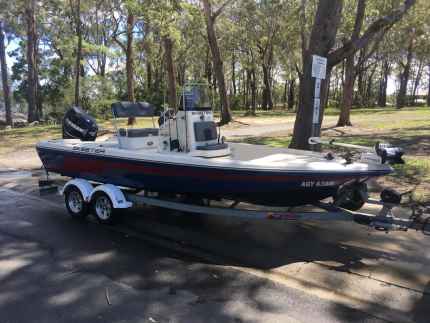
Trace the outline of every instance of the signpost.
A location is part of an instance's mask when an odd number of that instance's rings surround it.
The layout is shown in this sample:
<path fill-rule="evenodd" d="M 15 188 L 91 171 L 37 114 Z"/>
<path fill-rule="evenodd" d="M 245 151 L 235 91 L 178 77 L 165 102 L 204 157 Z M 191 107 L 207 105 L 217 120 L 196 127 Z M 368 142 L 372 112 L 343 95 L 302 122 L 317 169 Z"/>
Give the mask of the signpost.
<path fill-rule="evenodd" d="M 318 132 L 320 120 L 320 108 L 321 104 L 320 100 L 321 84 L 321 80 L 325 79 L 326 77 L 327 58 L 315 55 L 313 55 L 312 64 L 312 75 L 315 79 L 314 103 L 313 110 L 313 115 L 312 124 L 313 122 L 312 131 L 312 137 L 318 136 Z"/>

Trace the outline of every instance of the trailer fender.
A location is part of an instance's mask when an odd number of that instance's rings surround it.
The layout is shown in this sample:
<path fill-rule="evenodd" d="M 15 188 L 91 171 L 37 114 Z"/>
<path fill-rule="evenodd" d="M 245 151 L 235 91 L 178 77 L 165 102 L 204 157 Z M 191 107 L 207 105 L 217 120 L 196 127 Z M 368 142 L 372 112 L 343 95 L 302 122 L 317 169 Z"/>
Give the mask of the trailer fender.
<path fill-rule="evenodd" d="M 117 186 L 110 184 L 105 184 L 97 186 L 94 190 L 93 189 L 89 198 L 90 202 L 92 198 L 97 192 L 102 192 L 109 196 L 110 199 L 114 208 L 118 208 L 123 209 L 132 207 L 132 203 L 126 200 L 124 193 Z"/>
<path fill-rule="evenodd" d="M 67 182 L 59 193 L 63 196 L 68 186 L 74 186 L 78 188 L 81 193 L 83 198 L 86 202 L 90 202 L 90 197 L 93 190 L 93 187 L 87 180 L 76 178 Z"/>

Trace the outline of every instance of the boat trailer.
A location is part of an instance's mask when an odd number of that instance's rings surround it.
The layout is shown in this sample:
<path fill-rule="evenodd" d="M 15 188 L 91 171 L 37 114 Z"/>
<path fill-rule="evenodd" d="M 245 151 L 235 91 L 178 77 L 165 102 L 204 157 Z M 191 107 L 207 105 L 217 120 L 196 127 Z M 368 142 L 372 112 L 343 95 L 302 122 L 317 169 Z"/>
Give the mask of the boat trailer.
<path fill-rule="evenodd" d="M 356 223 L 378 231 L 388 233 L 392 231 L 407 231 L 411 229 L 421 232 L 426 235 L 430 235 L 430 209 L 420 206 L 409 207 L 411 213 L 409 218 L 401 218 L 393 215 L 393 209 L 400 206 L 400 201 L 396 203 L 391 203 L 368 198 L 366 203 L 382 207 L 376 215 L 362 212 L 348 210 L 330 203 L 319 202 L 313 206 L 320 210 L 304 211 L 295 211 L 291 208 L 287 211 L 276 211 L 264 209 L 237 208 L 239 202 L 233 202 L 226 206 L 211 205 L 211 201 L 207 200 L 201 205 L 179 200 L 162 198 L 151 192 L 135 192 L 128 189 L 110 184 L 103 184 L 91 183 L 87 180 L 75 178 L 67 182 L 59 191 L 65 198 L 66 207 L 70 215 L 76 218 L 84 218 L 90 213 L 96 216 L 99 222 L 106 224 L 113 224 L 119 217 L 120 210 L 140 206 L 147 206 L 156 207 L 204 216 L 220 216 L 254 220 L 268 220 L 292 222 L 297 221 L 347 221 Z M 52 180 L 39 180 L 39 186 L 41 191 L 49 187 L 55 187 Z"/>

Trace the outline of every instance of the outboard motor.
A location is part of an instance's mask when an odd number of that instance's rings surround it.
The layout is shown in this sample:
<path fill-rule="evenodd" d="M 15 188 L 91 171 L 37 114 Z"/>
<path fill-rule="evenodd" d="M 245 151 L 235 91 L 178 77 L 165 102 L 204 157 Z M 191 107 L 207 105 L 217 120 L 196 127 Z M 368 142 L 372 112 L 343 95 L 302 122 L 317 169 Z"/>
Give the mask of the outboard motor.
<path fill-rule="evenodd" d="M 85 112 L 79 107 L 73 105 L 65 114 L 63 120 L 62 130 L 63 134 L 63 139 L 79 139 L 83 141 L 93 141 L 97 138 L 98 126 L 95 119 L 91 116 Z"/>
<path fill-rule="evenodd" d="M 383 143 L 377 143 L 375 146 L 375 150 L 377 154 L 381 157 L 382 161 L 382 163 L 388 162 L 390 164 L 403 164 L 405 163 L 402 157 L 404 155 L 404 151 L 402 148 L 398 147 L 394 147 L 389 144 Z"/>

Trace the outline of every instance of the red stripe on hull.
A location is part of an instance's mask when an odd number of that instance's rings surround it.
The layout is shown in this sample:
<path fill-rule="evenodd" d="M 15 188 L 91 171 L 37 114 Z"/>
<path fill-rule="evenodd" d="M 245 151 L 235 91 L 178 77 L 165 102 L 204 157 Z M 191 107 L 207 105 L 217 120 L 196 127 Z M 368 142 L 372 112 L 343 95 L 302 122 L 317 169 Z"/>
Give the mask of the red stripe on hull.
<path fill-rule="evenodd" d="M 358 177 L 346 176 L 341 176 L 325 175 L 320 173 L 309 175 L 302 175 L 280 174 L 274 175 L 258 174 L 239 174 L 230 172 L 249 172 L 249 170 L 243 170 L 237 169 L 231 170 L 213 169 L 201 169 L 192 166 L 174 165 L 169 165 L 151 166 L 140 164 L 110 161 L 99 159 L 85 159 L 83 162 L 82 158 L 73 156 L 65 156 L 64 161 L 64 171 L 68 172 L 101 174 L 105 173 L 114 172 L 116 169 L 121 170 L 127 169 L 129 173 L 141 173 L 147 175 L 153 175 L 165 177 L 184 177 L 214 180 L 253 182 L 285 182 L 289 181 L 293 182 L 310 180 L 314 181 L 317 177 L 319 181 L 331 181 L 340 184 Z"/>

